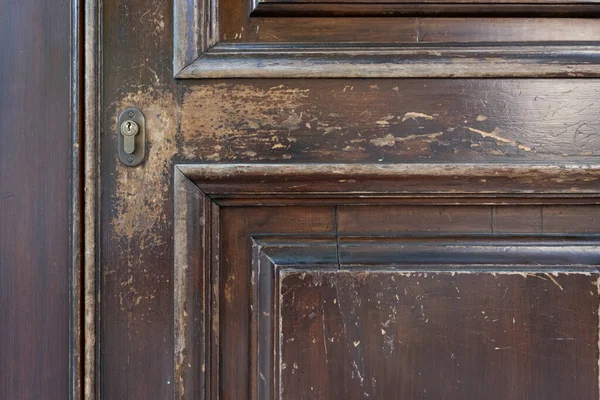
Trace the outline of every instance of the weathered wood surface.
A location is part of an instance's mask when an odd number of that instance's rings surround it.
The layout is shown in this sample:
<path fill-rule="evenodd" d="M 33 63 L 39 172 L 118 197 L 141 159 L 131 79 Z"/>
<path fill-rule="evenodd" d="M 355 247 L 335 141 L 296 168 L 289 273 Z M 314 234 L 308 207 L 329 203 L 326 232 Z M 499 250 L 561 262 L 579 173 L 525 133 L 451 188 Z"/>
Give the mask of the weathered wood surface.
<path fill-rule="evenodd" d="M 284 83 L 264 81 L 222 82 L 214 84 L 185 84 L 181 89 L 180 134 L 172 137 L 179 142 L 180 154 L 190 161 L 199 160 L 218 162 L 269 161 L 312 162 L 318 161 L 389 162 L 457 162 L 546 161 L 565 162 L 598 155 L 600 144 L 595 133 L 599 127 L 597 94 L 600 89 L 600 80 L 344 80 L 308 81 L 299 80 Z M 145 95 L 131 95 L 129 102 L 143 104 Z"/>
<path fill-rule="evenodd" d="M 448 273 L 408 273 L 385 271 L 349 271 L 321 272 L 283 271 L 280 286 L 281 354 L 277 369 L 282 376 L 277 399 L 354 399 L 375 398 L 398 399 L 491 399 L 526 398 L 563 399 L 567 398 L 594 399 L 598 397 L 598 310 L 597 275 Z"/>
<path fill-rule="evenodd" d="M 335 198 L 367 198 L 380 196 L 389 199 L 399 196 L 431 197 L 474 196 L 486 195 L 491 198 L 510 195 L 523 198 L 529 195 L 538 196 L 576 197 L 597 196 L 600 192 L 600 168 L 594 164 L 565 164 L 559 165 L 537 164 L 460 164 L 388 163 L 384 164 L 334 163 L 310 164 L 305 165 L 273 163 L 234 164 L 198 164 L 192 165 L 178 164 L 175 168 L 197 184 L 201 190 L 214 200 L 260 196 L 272 198 L 303 195 L 308 198 L 318 194 Z"/>
<path fill-rule="evenodd" d="M 598 31 L 590 21 L 599 15 L 600 6 L 596 1 L 568 2 L 541 1 L 537 4 L 512 1 L 497 3 L 470 1 L 450 3 L 444 2 L 373 2 L 360 4 L 317 2 L 240 2 L 233 0 L 203 0 L 193 4 L 186 0 L 175 0 L 174 5 L 175 24 L 174 75 L 178 78 L 252 78 L 415 77 L 545 77 L 599 76 L 598 52 L 595 46 L 584 51 L 577 42 L 593 43 L 598 40 Z M 467 49 L 446 46 L 432 47 L 426 44 L 458 42 L 486 45 Z M 522 44 L 515 49 L 510 46 L 512 42 Z M 544 17 L 563 17 L 558 20 Z M 575 29 L 564 29 L 571 24 Z M 490 48 L 488 41 L 497 45 Z M 564 35 L 556 36 L 560 30 Z"/>
<path fill-rule="evenodd" d="M 598 96 L 600 80 L 594 79 L 467 79 L 221 80 L 173 80 L 173 11 L 170 3 L 157 0 L 104 0 L 103 85 L 101 158 L 101 240 L 99 244 L 101 285 L 99 338 L 101 342 L 99 387 L 102 398 L 174 398 L 173 236 L 173 166 L 177 163 L 304 163 L 308 162 L 423 163 L 593 163 L 600 153 Z M 525 25 L 517 19 L 483 20 L 452 28 L 452 21 L 420 19 L 420 41 L 464 42 L 478 37 L 485 41 L 546 40 L 598 40 L 596 19 L 528 19 Z M 494 225 L 499 232 L 542 231 L 547 232 L 578 231 L 598 234 L 595 208 L 574 208 L 572 219 L 565 207 L 545 207 L 543 220 L 539 206 L 492 209 L 487 206 L 463 217 L 451 213 L 452 222 L 480 217 L 482 230 Z M 148 159 L 141 167 L 132 170 L 119 164 L 114 154 L 116 118 L 121 109 L 132 106 L 140 108 L 147 117 Z M 222 398 L 247 398 L 243 365 L 247 359 L 247 337 L 230 336 L 223 350 L 222 374 L 245 384 Z M 239 295 L 225 313 L 221 322 L 231 330 L 246 322 L 244 298 L 249 278 L 246 274 L 236 282 L 221 281 Z M 327 207 L 327 223 L 311 221 L 319 231 L 331 233 L 335 214 Z M 415 41 L 416 26 L 405 31 L 395 26 L 393 38 Z M 428 229 L 443 231 L 451 221 L 446 218 Z M 254 41 L 256 31 L 244 30 L 241 41 Z M 289 26 L 309 37 L 312 31 L 301 25 Z M 386 228 L 379 222 L 371 225 L 401 232 L 399 225 Z M 268 40 L 269 29 L 257 32 Z M 228 39 L 241 32 L 227 32 Z M 226 210 L 234 218 L 235 208 Z"/>
<path fill-rule="evenodd" d="M 599 305 L 597 291 L 599 249 L 594 220 L 600 206 L 379 206 L 279 207 L 261 206 L 260 196 L 246 206 L 223 206 L 197 199 L 202 190 L 178 173 L 175 282 L 176 306 L 175 358 L 178 364 L 175 392 L 178 399 L 201 393 L 208 399 L 217 394 L 228 399 L 246 396 L 253 399 L 350 397 L 395 392 L 414 397 L 414 390 L 436 393 L 445 390 L 439 381 L 402 374 L 402 380 L 387 376 L 389 368 L 459 376 L 453 389 L 445 394 L 459 396 L 480 395 L 488 389 L 493 395 L 506 396 L 505 390 L 527 397 L 539 392 L 560 394 L 579 384 L 582 398 L 597 396 L 597 310 Z M 357 368 L 343 352 L 380 335 L 381 327 L 371 322 L 376 319 L 382 302 L 386 304 L 407 296 L 406 287 L 424 294 L 411 298 L 411 304 L 431 308 L 434 316 L 446 321 L 431 328 L 422 325 L 420 336 L 433 341 L 443 336 L 445 343 L 463 343 L 461 356 L 470 359 L 464 369 L 440 363 L 437 370 L 427 364 L 440 357 L 439 344 L 417 342 L 414 346 L 431 346 L 433 354 L 405 358 L 394 356 L 394 348 L 369 349 L 360 354 L 373 355 L 368 368 L 370 386 L 356 386 Z M 473 309 L 508 319 L 507 313 L 525 321 L 526 337 L 536 336 L 529 349 L 499 360 L 485 352 L 499 334 L 507 344 L 503 350 L 525 346 L 518 333 L 510 334 L 493 326 L 465 339 L 462 328 L 471 323 Z M 323 342 L 324 326 L 332 326 L 337 344 L 335 362 L 323 361 L 323 352 L 314 352 L 314 344 Z M 554 343 L 553 335 L 571 327 L 570 317 L 577 318 L 577 333 L 567 337 L 581 354 L 561 350 L 562 336 Z M 540 367 L 547 359 L 570 367 L 575 361 L 578 374 L 553 384 L 561 369 Z M 419 283 L 436 277 L 443 287 L 463 281 L 468 293 L 448 297 L 446 289 Z M 211 286 L 210 315 L 205 316 L 206 305 L 194 303 L 204 297 L 205 285 L 193 277 L 207 272 Z M 505 386 L 496 391 L 487 384 L 462 385 L 474 369 L 481 369 L 481 379 Z M 215 217 L 219 216 L 219 233 L 191 241 L 198 232 L 213 229 Z M 501 365 L 503 370 L 533 369 L 529 376 L 521 372 L 509 376 L 488 367 Z M 552 311 L 545 324 L 531 313 L 539 307 Z M 330 300 L 339 307 L 342 316 L 323 311 Z M 378 359 L 387 357 L 391 366 L 378 371 Z M 314 307 L 322 307 L 318 329 L 316 325 Z M 523 223 L 516 215 L 527 216 L 540 223 Z M 544 230 L 545 224 L 564 227 L 560 231 Z M 390 286 L 397 276 L 403 281 L 402 288 Z M 401 327 L 412 322 L 407 315 L 403 321 L 394 321 Z M 311 363 L 311 367 L 295 373 L 301 363 Z M 588 215 L 588 224 L 577 222 L 583 214 Z M 201 207 L 202 212 L 184 210 L 188 206 Z M 345 333 L 356 328 L 359 332 L 351 338 Z M 204 268 L 195 260 L 206 258 Z M 572 291 L 564 289 L 573 280 Z M 560 297 L 549 290 L 560 290 Z M 286 317 L 293 325 L 286 328 Z"/>

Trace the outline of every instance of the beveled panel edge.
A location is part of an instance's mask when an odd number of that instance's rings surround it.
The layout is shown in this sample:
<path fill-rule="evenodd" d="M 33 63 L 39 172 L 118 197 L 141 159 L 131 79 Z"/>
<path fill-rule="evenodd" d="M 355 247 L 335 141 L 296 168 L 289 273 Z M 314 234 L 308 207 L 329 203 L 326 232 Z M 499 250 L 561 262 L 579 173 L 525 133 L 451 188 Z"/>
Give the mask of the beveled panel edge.
<path fill-rule="evenodd" d="M 598 265 L 583 263 L 569 263 L 582 255 L 586 261 L 600 263 L 600 238 L 596 235 L 550 235 L 538 233 L 501 235 L 489 234 L 447 234 L 417 235 L 392 237 L 360 237 L 300 236 L 273 235 L 252 237 L 253 249 L 253 288 L 251 292 L 251 339 L 255 349 L 251 354 L 251 369 L 250 400 L 274 400 L 280 397 L 280 335 L 281 277 L 288 273 L 337 272 L 341 271 L 358 273 L 387 272 L 408 276 L 434 273 L 447 274 L 508 274 L 515 275 L 544 274 L 554 282 L 553 274 L 579 274 L 590 275 L 599 273 Z M 477 257 L 491 257 L 488 262 L 474 262 L 471 254 L 462 253 L 463 258 L 441 268 L 434 268 L 443 259 L 443 254 L 451 254 L 456 244 L 465 239 L 475 246 L 481 246 L 481 242 L 486 242 L 488 251 L 484 254 L 479 253 Z M 419 242 L 418 258 L 406 259 L 406 253 L 401 251 L 403 245 Z M 517 252 L 524 248 L 531 260 L 525 260 L 510 254 L 507 262 L 500 262 L 492 259 L 505 256 L 508 249 Z M 362 247 L 362 257 L 373 257 L 369 262 L 362 262 L 352 255 L 344 253 L 344 247 Z M 559 253 L 564 256 L 553 262 L 543 263 Z M 332 247 L 339 250 L 337 263 L 331 253 Z M 382 248 L 387 248 L 395 254 L 396 258 L 389 257 L 389 252 L 381 253 Z M 436 257 L 437 263 L 419 263 L 432 257 Z M 268 348 L 263 358 L 259 357 L 260 348 Z M 427 241 L 436 242 L 437 246 L 428 246 Z M 536 251 L 531 252 L 535 244 L 539 245 Z M 570 247 L 563 249 L 564 243 L 569 243 Z M 312 251 L 314 256 L 303 257 Z M 325 257 L 320 262 L 314 257 Z M 300 248 L 300 258 L 296 257 Z"/>
<path fill-rule="evenodd" d="M 576 77 L 600 77 L 600 47 L 596 44 L 522 44 L 490 45 L 474 44 L 447 46 L 414 45 L 394 46 L 341 44 L 311 45 L 269 44 L 229 44 L 219 43 L 200 56 L 175 75 L 178 79 L 207 78 L 470 78 L 491 78 Z"/>
<path fill-rule="evenodd" d="M 219 43 L 219 0 L 174 0 L 174 42 L 173 73 L 175 79 L 222 78 L 428 78 L 471 77 L 475 78 L 530 77 L 600 77 L 600 46 L 592 42 L 584 44 L 566 42 L 559 45 L 543 43 L 504 43 L 490 44 L 476 43 L 458 46 L 439 46 L 404 44 L 389 46 L 367 43 L 361 45 L 328 43 L 322 45 L 301 43 L 285 44 L 245 44 Z M 600 12 L 598 4 L 582 4 L 586 9 L 584 16 L 590 16 L 589 11 Z"/>
<path fill-rule="evenodd" d="M 218 0 L 174 0 L 173 4 L 174 20 L 174 42 L 173 69 L 175 77 L 187 66 L 194 62 L 199 57 L 211 47 L 215 45 L 219 40 L 218 15 Z"/>
<path fill-rule="evenodd" d="M 557 2 L 549 4 L 535 4 L 523 2 L 501 3 L 481 3 L 477 4 L 456 2 L 452 3 L 445 2 L 401 3 L 369 3 L 351 2 L 347 3 L 315 2 L 266 2 L 255 0 L 251 2 L 250 17 L 439 17 L 554 17 L 587 18 L 598 16 L 600 12 L 600 5 L 594 2 Z"/>
<path fill-rule="evenodd" d="M 588 203 L 590 198 L 600 197 L 600 164 L 401 164 L 333 164 L 181 164 L 176 167 L 214 200 L 218 202 L 226 199 L 247 198 L 254 203 L 261 205 L 261 197 L 284 198 L 290 203 L 295 198 L 302 202 L 310 198 L 340 199 L 345 198 L 366 200 L 409 198 L 463 198 L 471 196 L 486 196 L 488 204 L 495 197 L 502 198 L 511 195 L 520 198 L 547 196 L 570 199 L 570 205 L 577 197 Z"/>
<path fill-rule="evenodd" d="M 533 233 L 527 234 L 498 234 L 458 234 L 404 235 L 388 237 L 382 236 L 371 237 L 351 236 L 339 236 L 339 259 L 341 268 L 371 268 L 383 265 L 389 265 L 396 269 L 403 270 L 407 268 L 428 271 L 442 260 L 448 265 L 444 270 L 455 271 L 459 265 L 462 270 L 467 264 L 469 269 L 477 271 L 489 270 L 493 265 L 506 266 L 502 268 L 495 267 L 496 271 L 529 271 L 533 270 L 544 271 L 584 271 L 597 272 L 600 261 L 600 236 L 592 234 L 585 235 Z"/>
<path fill-rule="evenodd" d="M 250 337 L 255 351 L 250 351 L 250 400 L 271 400 L 278 399 L 277 390 L 279 375 L 275 368 L 279 354 L 277 345 L 278 320 L 273 318 L 278 314 L 279 304 L 277 294 L 279 283 L 279 270 L 291 266 L 297 270 L 337 270 L 339 265 L 337 254 L 337 241 L 335 235 L 323 235 L 295 236 L 280 235 L 263 237 L 252 235 L 252 286 L 250 304 L 251 313 L 250 320 Z M 265 348 L 269 350 L 260 352 Z"/>
<path fill-rule="evenodd" d="M 213 312 L 218 306 L 218 285 L 212 285 L 213 280 L 218 280 L 218 269 L 219 229 L 219 208 L 198 187 L 176 168 L 174 168 L 174 268 L 173 276 L 174 350 L 173 392 L 176 399 L 212 399 L 211 387 L 218 387 L 218 366 L 211 354 L 218 354 L 218 315 Z"/>

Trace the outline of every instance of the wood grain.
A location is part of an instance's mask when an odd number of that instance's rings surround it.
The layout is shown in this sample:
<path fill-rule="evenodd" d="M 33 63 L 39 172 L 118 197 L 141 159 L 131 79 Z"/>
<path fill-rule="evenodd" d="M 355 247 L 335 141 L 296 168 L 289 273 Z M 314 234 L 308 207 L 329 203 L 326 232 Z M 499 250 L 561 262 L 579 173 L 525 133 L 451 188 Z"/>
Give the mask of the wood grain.
<path fill-rule="evenodd" d="M 76 362 L 78 341 L 70 332 L 71 318 L 79 318 L 73 312 L 70 295 L 71 282 L 79 277 L 71 275 L 74 259 L 72 251 L 78 251 L 71 241 L 71 195 L 76 188 L 71 187 L 72 167 L 71 152 L 77 124 L 77 108 L 73 109 L 72 98 L 76 76 L 72 76 L 71 1 L 60 0 L 51 2 L 28 1 L 16 2 L 2 2 L 0 19 L 0 161 L 0 399 L 65 399 L 78 394 L 77 383 L 71 381 L 72 373 L 77 380 L 79 366 Z"/>
<path fill-rule="evenodd" d="M 540 2 L 544 6 L 516 1 L 492 3 L 474 1 L 456 2 L 390 2 L 353 3 L 256 1 L 251 4 L 229 0 L 203 0 L 197 5 L 187 0 L 176 0 L 174 10 L 175 25 L 174 74 L 175 78 L 235 78 L 442 77 L 539 77 L 598 76 L 598 55 L 595 48 L 575 47 L 598 41 L 598 32 L 593 19 L 600 11 L 598 2 Z M 424 43 L 452 43 L 461 42 L 471 47 L 428 47 Z"/>
<path fill-rule="evenodd" d="M 340 234 L 359 235 L 367 233 L 373 235 L 396 235 L 408 233 L 422 233 L 429 232 L 446 233 L 450 231 L 459 232 L 496 233 L 500 234 L 513 233 L 542 233 L 555 234 L 559 233 L 584 234 L 597 232 L 598 220 L 600 216 L 600 208 L 596 206 L 522 206 L 447 206 L 443 207 L 415 206 L 401 208 L 392 206 L 338 206 L 338 226 Z"/>
<path fill-rule="evenodd" d="M 573 396 L 580 399 L 595 399 L 598 395 L 597 374 L 598 300 L 594 285 L 598 276 L 560 274 L 551 278 L 543 274 L 520 275 L 508 274 L 406 274 L 397 272 L 353 271 L 320 272 L 284 271 L 281 281 L 281 383 L 279 399 L 351 399 L 376 398 L 397 399 L 418 398 L 455 399 L 459 398 L 494 399 L 541 397 L 558 400 Z"/>
<path fill-rule="evenodd" d="M 104 398 L 175 398 L 175 368 L 173 275 L 174 245 L 173 173 L 175 164 L 227 163 L 232 164 L 261 163 L 295 164 L 310 163 L 441 163 L 577 165 L 594 165 L 600 152 L 597 136 L 599 79 L 271 79 L 173 80 L 173 34 L 176 30 L 172 4 L 161 0 L 104 0 L 103 4 L 102 55 L 101 150 L 101 213 L 98 223 L 102 235 L 97 250 L 101 292 L 98 331 L 101 342 L 99 394 Z M 535 43 L 564 40 L 581 45 L 593 45 L 600 40 L 596 18 L 405 18 L 401 27 L 396 18 L 373 18 L 369 25 L 361 25 L 360 18 L 336 18 L 339 27 L 316 18 L 248 18 L 248 7 L 239 1 L 240 8 L 220 8 L 223 16 L 218 39 L 235 46 L 259 41 L 269 45 L 284 41 L 356 41 L 347 28 L 356 29 L 362 40 L 372 39 L 385 44 L 468 43 L 478 40 L 495 43 L 529 40 Z M 462 204 L 482 205 L 481 221 L 500 232 L 567 231 L 598 232 L 584 215 L 596 212 L 582 203 L 595 201 L 580 195 L 561 197 L 561 205 L 549 205 L 554 199 L 517 195 L 508 199 L 499 193 L 492 198 L 461 198 Z M 233 300 L 236 306 L 227 310 L 227 327 L 238 330 L 243 337 L 226 336 L 223 359 L 214 356 L 211 367 L 217 378 L 211 377 L 212 393 L 246 399 L 249 387 L 247 319 L 249 308 L 243 299 L 249 289 L 250 264 L 238 264 L 238 257 L 252 257 L 251 253 L 234 257 L 223 251 L 221 259 L 230 258 L 228 277 L 235 271 L 244 271 L 241 284 L 221 280 L 223 287 L 242 288 Z M 148 116 L 149 158 L 138 169 L 127 169 L 115 163 L 115 121 L 119 111 L 135 105 Z M 238 221 L 246 211 L 251 219 L 259 207 L 270 202 L 267 194 L 260 198 L 222 205 Z M 327 209 L 334 223 L 335 199 L 319 199 L 311 204 L 305 199 L 298 199 L 307 214 L 313 204 Z M 544 226 L 540 204 L 555 208 L 554 213 L 577 210 Z M 301 213 L 275 221 L 296 226 L 294 219 L 311 219 Z M 251 240 L 234 235 L 229 242 L 242 241 L 250 253 Z M 294 206 L 288 201 L 276 200 L 278 212 Z M 451 214 L 459 220 L 457 228 L 470 226 L 467 217 Z M 428 225 L 431 230 L 451 231 L 451 227 Z M 221 341 L 217 340 L 212 354 L 221 354 Z M 504 209 L 507 202 L 520 209 Z M 390 229 L 402 231 L 398 224 Z M 271 230 L 286 230 L 282 225 Z"/>
<path fill-rule="evenodd" d="M 220 341 L 221 351 L 219 355 L 220 369 L 219 373 L 221 384 L 219 391 L 221 398 L 226 399 L 246 398 L 255 383 L 250 381 L 250 372 L 248 368 L 251 359 L 257 356 L 255 346 L 249 347 L 251 315 L 249 305 L 251 282 L 252 244 L 250 235 L 263 233 L 276 234 L 330 234 L 334 232 L 334 207 L 315 207 L 311 208 L 295 207 L 281 207 L 243 208 L 222 208 L 221 213 L 220 284 L 220 299 L 219 320 L 221 332 Z M 236 381 L 235 385 L 227 384 Z"/>
<path fill-rule="evenodd" d="M 545 194 L 558 197 L 583 196 L 597 196 L 600 190 L 600 167 L 592 165 L 482 164 L 324 164 L 288 165 L 284 164 L 213 164 L 179 165 L 180 170 L 199 185 L 205 193 L 216 199 L 238 196 L 268 195 L 269 197 L 288 196 L 296 194 L 312 197 L 318 196 L 376 198 L 413 195 L 418 197 L 435 196 L 487 195 L 491 197 L 498 195 L 541 196 Z"/>
<path fill-rule="evenodd" d="M 593 216 L 600 209 L 598 205 L 541 206 L 461 205 L 459 199 L 454 206 L 357 205 L 303 206 L 306 198 L 324 196 L 319 191 L 327 174 L 339 174 L 340 169 L 331 169 L 312 176 L 307 166 L 229 165 L 176 165 L 175 274 L 175 389 L 177 398 L 238 398 L 245 396 L 254 399 L 351 397 L 401 392 L 414 397 L 413 385 L 438 393 L 449 389 L 412 375 L 406 370 L 435 370 L 426 364 L 440 355 L 435 343 L 423 344 L 437 350 L 422 359 L 411 357 L 401 361 L 394 354 L 395 339 L 384 341 L 389 346 L 363 350 L 376 356 L 374 360 L 360 359 L 370 367 L 359 371 L 342 349 L 361 352 L 360 343 L 379 336 L 380 328 L 389 333 L 390 324 L 361 326 L 362 321 L 376 321 L 381 300 L 388 303 L 407 290 L 423 290 L 426 295 L 413 298 L 422 306 L 425 298 L 437 299 L 425 306 L 459 324 L 452 328 L 447 321 L 422 333 L 426 337 L 445 337 L 448 344 L 463 340 L 457 327 L 464 327 L 461 302 L 465 298 L 459 289 L 454 300 L 449 302 L 447 285 L 465 281 L 466 304 L 499 317 L 486 322 L 518 317 L 537 339 L 534 348 L 499 361 L 487 352 L 519 348 L 523 344 L 518 334 L 505 336 L 504 346 L 486 347 L 498 339 L 479 341 L 476 335 L 460 347 L 468 359 L 474 350 L 482 353 L 481 360 L 463 370 L 457 366 L 443 364 L 443 373 L 450 371 L 459 376 L 453 388 L 462 396 L 481 395 L 489 386 L 460 385 L 479 364 L 508 362 L 502 369 L 533 368 L 533 379 L 521 379 L 522 371 L 511 378 L 510 395 L 524 395 L 542 390 L 562 392 L 579 383 L 582 396 L 597 395 L 597 310 L 597 263 L 600 248 L 593 217 L 588 225 L 577 223 L 583 214 Z M 593 310 L 585 325 L 595 327 L 561 337 L 529 313 L 541 305 L 539 297 L 551 288 L 562 293 L 571 280 L 579 279 L 566 300 L 571 306 L 556 306 L 559 312 L 578 307 Z M 563 360 L 564 365 L 587 360 L 574 368 L 586 370 L 575 378 L 554 385 L 554 371 L 547 376 L 541 365 L 546 359 Z M 246 186 L 247 203 L 219 205 L 219 199 L 237 195 L 240 182 Z M 586 356 L 561 351 L 562 341 L 583 342 Z M 288 204 L 274 207 L 263 204 L 263 195 L 287 194 Z M 340 344 L 333 363 L 328 361 L 330 324 Z M 509 318 L 509 310 L 489 307 L 502 301 L 519 302 Z M 494 372 L 481 378 L 502 386 L 507 378 Z M 402 374 L 402 391 L 385 371 L 391 368 Z M 572 311 L 566 311 L 564 316 L 552 315 L 549 321 L 565 324 Z M 329 300 L 344 316 L 332 315 L 324 309 Z M 354 178 L 368 189 L 366 178 L 379 174 L 355 174 Z M 293 177 L 303 177 L 303 191 L 287 191 L 297 183 Z M 491 327 L 485 338 L 507 333 L 501 328 Z M 380 372 L 378 360 L 390 356 L 390 365 Z M 376 379 L 362 392 L 364 376 Z M 421 279 L 440 284 L 444 287 L 420 285 Z M 515 218 L 515 212 L 534 221 L 525 223 Z M 349 338 L 346 331 L 360 329 L 357 337 Z M 344 193 L 348 196 L 363 197 L 363 191 Z M 319 342 L 325 352 L 309 351 Z M 396 276 L 402 283 L 402 288 L 385 286 L 396 283 Z M 477 282 L 483 285 L 487 297 L 482 297 Z M 564 227 L 546 231 L 547 224 Z M 362 199 L 377 205 L 380 199 Z M 553 302 L 565 298 L 551 294 Z M 294 322 L 286 329 L 286 317 Z M 359 307 L 361 316 L 350 314 Z M 343 297 L 352 290 L 352 300 Z M 310 362 L 310 371 L 300 366 Z"/>

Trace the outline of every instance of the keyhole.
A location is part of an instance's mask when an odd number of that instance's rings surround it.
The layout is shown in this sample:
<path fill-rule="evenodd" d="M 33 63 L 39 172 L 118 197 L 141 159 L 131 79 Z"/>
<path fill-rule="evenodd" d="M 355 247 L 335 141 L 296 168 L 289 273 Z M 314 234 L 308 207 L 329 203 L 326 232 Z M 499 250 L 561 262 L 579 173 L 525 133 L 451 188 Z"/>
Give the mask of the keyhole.
<path fill-rule="evenodd" d="M 129 120 L 122 123 L 121 127 L 121 131 L 124 136 L 131 137 L 135 136 L 138 132 L 139 128 L 135 121 L 133 121 Z"/>

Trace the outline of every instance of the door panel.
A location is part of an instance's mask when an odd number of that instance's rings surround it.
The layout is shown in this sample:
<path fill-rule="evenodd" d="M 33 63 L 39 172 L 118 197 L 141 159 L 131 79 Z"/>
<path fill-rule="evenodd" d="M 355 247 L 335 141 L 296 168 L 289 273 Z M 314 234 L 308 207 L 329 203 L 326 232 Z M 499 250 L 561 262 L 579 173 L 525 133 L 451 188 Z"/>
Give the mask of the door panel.
<path fill-rule="evenodd" d="M 463 79 L 425 80 L 297 80 L 287 81 L 265 80 L 225 81 L 212 85 L 186 82 L 181 88 L 180 135 L 175 135 L 176 111 L 166 112 L 172 93 L 154 105 L 153 92 L 125 96 L 115 109 L 134 104 L 142 108 L 152 107 L 148 134 L 155 132 L 157 142 L 166 136 L 177 144 L 157 143 L 157 153 L 166 157 L 178 155 L 181 160 L 211 162 L 303 162 L 346 161 L 383 163 L 416 162 L 513 162 L 542 161 L 552 163 L 562 161 L 592 163 L 600 153 L 600 140 L 595 133 L 600 127 L 598 117 L 600 106 L 595 100 L 600 89 L 600 80 L 473 80 Z"/>
<path fill-rule="evenodd" d="M 595 399 L 598 395 L 598 272 L 600 240 L 585 224 L 576 224 L 584 211 L 591 221 L 600 210 L 598 205 L 571 205 L 558 214 L 566 232 L 546 232 L 537 224 L 524 224 L 513 215 L 532 215 L 543 221 L 544 211 L 558 206 L 471 205 L 467 200 L 438 193 L 426 195 L 428 184 L 420 171 L 422 193 L 404 194 L 413 185 L 401 165 L 384 168 L 372 176 L 372 165 L 352 165 L 352 183 L 346 165 L 296 166 L 250 164 L 246 165 L 179 165 L 176 172 L 175 197 L 175 395 L 182 398 L 265 399 L 406 398 L 536 398 L 564 398 L 565 394 L 577 392 L 578 399 Z M 484 176 L 490 181 L 486 191 L 494 191 L 494 179 L 509 193 L 519 186 L 518 178 L 506 186 L 498 166 L 495 172 Z M 548 176 L 528 180 L 531 187 L 554 180 Z M 475 190 L 464 172 L 459 180 L 465 189 Z M 566 199 L 555 194 L 538 202 L 558 203 Z M 487 197 L 483 203 L 509 202 L 500 197 Z M 579 188 L 576 177 L 559 176 Z M 522 192 L 510 201 L 519 202 L 528 196 Z M 322 168 L 321 176 L 310 175 L 314 168 Z M 412 205 L 429 197 L 430 205 Z M 438 176 L 449 167 L 437 166 Z M 589 170 L 581 184 L 593 177 Z M 345 205 L 359 199 L 361 205 Z M 548 222 L 558 213 L 550 211 Z M 387 187 L 376 180 L 387 180 Z"/>
<path fill-rule="evenodd" d="M 353 2 L 323 2 L 210 0 L 175 0 L 175 15 L 174 76 L 178 78 L 307 77 L 406 77 L 589 76 L 598 76 L 600 62 L 591 45 L 598 40 L 598 32 L 591 19 L 562 19 L 560 24 L 563 35 L 556 36 L 556 21 L 545 17 L 552 16 L 589 18 L 598 15 L 600 5 L 594 0 L 579 2 L 538 1 L 534 2 L 508 1 L 498 2 L 478 1 L 454 2 L 436 1 L 408 2 L 402 1 L 357 3 Z M 509 20 L 489 19 L 493 17 L 521 17 Z M 536 17 L 534 21 L 522 17 Z"/>
<path fill-rule="evenodd" d="M 280 360 L 276 360 L 281 376 L 277 399 L 362 399 L 366 398 L 409 399 L 433 398 L 438 399 L 537 399 L 594 399 L 598 397 L 597 378 L 597 275 L 582 274 L 442 273 L 359 270 L 321 271 L 315 269 L 310 272 L 290 270 L 281 272 L 280 336 L 279 341 Z"/>

